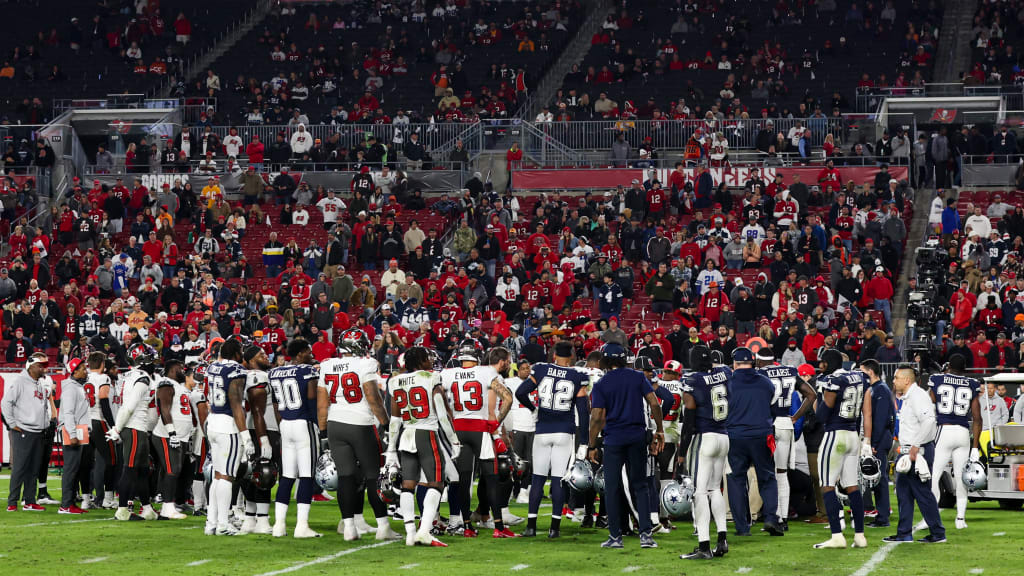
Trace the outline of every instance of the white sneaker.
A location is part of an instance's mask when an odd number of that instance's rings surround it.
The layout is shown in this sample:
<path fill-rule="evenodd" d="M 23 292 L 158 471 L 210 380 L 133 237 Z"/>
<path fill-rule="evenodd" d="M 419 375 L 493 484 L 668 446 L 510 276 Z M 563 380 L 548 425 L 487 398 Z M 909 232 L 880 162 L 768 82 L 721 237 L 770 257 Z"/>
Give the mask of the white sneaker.
<path fill-rule="evenodd" d="M 322 536 L 320 533 L 314 531 L 307 526 L 297 526 L 294 533 L 294 537 L 298 539 L 313 538 L 318 538 Z"/>
<path fill-rule="evenodd" d="M 852 548 L 867 548 L 867 541 L 865 535 L 862 533 L 855 533 L 853 541 Z"/>
<path fill-rule="evenodd" d="M 572 516 L 571 520 L 578 523 L 582 522 L 586 515 L 584 508 L 574 508 L 572 512 Z"/>
<path fill-rule="evenodd" d="M 352 541 L 359 540 L 361 535 L 359 531 L 356 527 L 352 526 L 352 527 L 345 526 L 343 532 L 343 536 L 345 541 Z"/>
<path fill-rule="evenodd" d="M 240 531 L 236 528 L 231 523 L 227 523 L 217 527 L 216 531 L 216 535 L 221 536 L 232 536 L 241 535 Z"/>
<path fill-rule="evenodd" d="M 400 536 L 393 530 L 389 524 L 382 522 L 378 528 L 376 532 L 376 540 L 380 541 L 383 540 L 389 540 L 398 539 Z"/>
<path fill-rule="evenodd" d="M 345 530 L 344 519 L 340 520 L 337 526 L 337 533 L 343 535 L 345 534 Z"/>
<path fill-rule="evenodd" d="M 160 516 L 167 519 L 176 520 L 186 519 L 188 517 L 181 513 L 171 504 L 165 503 L 161 509 Z"/>
<path fill-rule="evenodd" d="M 357 514 L 354 516 L 355 526 L 359 533 L 361 537 L 361 535 L 376 531 L 376 527 L 372 527 L 366 522 L 365 517 L 361 514 Z"/>
<path fill-rule="evenodd" d="M 158 515 L 151 505 L 148 505 L 143 507 L 140 514 L 143 519 L 148 521 L 157 520 Z"/>
<path fill-rule="evenodd" d="M 256 520 L 254 516 L 246 516 L 240 527 L 238 529 L 238 533 L 243 535 L 253 533 L 256 528 Z"/>
<path fill-rule="evenodd" d="M 255 527 L 252 532 L 256 534 L 267 535 L 272 535 L 273 529 L 269 522 L 269 518 L 265 516 L 257 518 Z"/>
<path fill-rule="evenodd" d="M 812 546 L 816 549 L 832 549 L 847 548 L 847 543 L 845 537 L 841 534 L 833 534 L 831 538 L 826 541 Z"/>
<path fill-rule="evenodd" d="M 417 533 L 414 537 L 414 544 L 431 547 L 446 547 L 448 546 L 428 533 L 423 534 Z"/>
<path fill-rule="evenodd" d="M 117 499 L 112 497 L 108 498 L 105 497 L 101 505 L 101 508 L 109 510 L 118 508 L 118 504 Z"/>
<path fill-rule="evenodd" d="M 955 525 L 956 529 L 960 530 L 965 529 L 967 528 L 967 524 L 965 519 L 963 518 L 956 518 L 955 521 Z"/>
<path fill-rule="evenodd" d="M 82 500 L 81 509 L 84 510 L 88 510 L 93 508 L 93 498 L 90 494 L 86 494 L 82 496 Z"/>
<path fill-rule="evenodd" d="M 507 526 L 515 526 L 521 524 L 526 520 L 524 518 L 517 516 L 510 512 L 502 515 L 503 523 Z"/>
<path fill-rule="evenodd" d="M 211 536 L 215 535 L 216 531 L 215 527 L 209 526 L 208 525 L 204 527 L 204 534 L 207 536 Z"/>
<path fill-rule="evenodd" d="M 492 519 L 488 518 L 486 521 L 482 521 L 477 525 L 479 526 L 486 529 L 491 529 L 493 530 L 495 528 L 494 523 Z"/>
<path fill-rule="evenodd" d="M 278 538 L 286 536 L 287 532 L 287 527 L 286 522 L 282 519 L 283 520 L 276 521 L 274 525 L 273 524 L 272 536 Z"/>
<path fill-rule="evenodd" d="M 516 503 L 523 504 L 529 504 L 529 490 L 525 489 L 521 489 L 516 499 Z"/>
<path fill-rule="evenodd" d="M 121 521 L 128 521 L 132 513 L 130 509 L 125 507 L 124 509 L 119 507 L 115 513 L 114 519 Z"/>

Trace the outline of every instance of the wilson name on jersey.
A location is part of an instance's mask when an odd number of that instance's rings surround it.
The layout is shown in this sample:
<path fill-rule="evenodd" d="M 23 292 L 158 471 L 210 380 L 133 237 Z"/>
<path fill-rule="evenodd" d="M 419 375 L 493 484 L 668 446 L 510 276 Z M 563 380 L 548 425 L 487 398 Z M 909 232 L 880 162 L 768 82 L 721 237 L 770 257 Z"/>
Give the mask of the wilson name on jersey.
<path fill-rule="evenodd" d="M 819 378 L 818 382 L 823 392 L 828 391 L 836 393 L 837 397 L 828 420 L 824 423 L 825 431 L 846 430 L 857 432 L 859 427 L 864 395 L 869 385 L 866 375 L 859 371 L 839 370 L 830 375 Z"/>
<path fill-rule="evenodd" d="M 446 408 L 435 406 L 433 394 L 434 387 L 440 384 L 440 374 L 427 371 L 419 371 L 395 376 L 388 381 L 388 390 L 394 401 L 398 411 L 394 416 L 400 417 L 403 422 L 403 427 L 407 429 L 438 430 L 438 423 L 437 410 Z"/>
<path fill-rule="evenodd" d="M 317 386 L 319 375 L 315 367 L 307 365 L 292 365 L 273 368 L 269 374 L 269 383 L 272 393 L 273 401 L 277 406 L 282 420 L 300 420 L 313 421 L 316 417 L 316 401 L 308 398 L 309 386 Z"/>
<path fill-rule="evenodd" d="M 694 398 L 696 405 L 696 433 L 727 433 L 728 403 L 732 370 L 727 367 L 721 366 L 714 368 L 709 372 L 695 372 L 687 375 L 683 383 L 683 390 Z"/>
<path fill-rule="evenodd" d="M 968 427 L 971 415 L 971 407 L 974 399 L 978 396 L 981 384 L 978 380 L 964 376 L 949 374 L 937 374 L 930 377 L 929 386 L 934 395 L 936 404 L 937 424 L 942 425 L 956 425 Z"/>
<path fill-rule="evenodd" d="M 371 358 L 346 357 L 328 359 L 320 365 L 318 386 L 327 390 L 329 402 L 328 420 L 355 425 L 373 425 L 377 423 L 363 390 L 363 383 L 378 381 L 378 362 Z"/>

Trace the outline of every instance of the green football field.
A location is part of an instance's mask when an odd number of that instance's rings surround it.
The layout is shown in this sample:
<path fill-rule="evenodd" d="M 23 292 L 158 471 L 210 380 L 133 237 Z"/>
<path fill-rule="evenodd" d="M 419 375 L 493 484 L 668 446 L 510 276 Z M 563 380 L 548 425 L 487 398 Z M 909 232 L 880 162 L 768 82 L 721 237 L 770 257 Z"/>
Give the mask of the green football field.
<path fill-rule="evenodd" d="M 103 575 L 142 574 L 262 576 L 327 574 L 362 575 L 435 573 L 452 576 L 518 574 L 611 574 L 637 572 L 652 574 L 772 574 L 845 575 L 890 574 L 913 575 L 1022 574 L 1024 513 L 1001 510 L 989 501 L 969 505 L 967 530 L 954 530 L 952 510 L 943 510 L 949 541 L 944 544 L 882 544 L 881 538 L 895 532 L 894 528 L 868 529 L 868 549 L 813 550 L 811 545 L 827 538 L 827 528 L 791 520 L 788 535 L 777 539 L 761 533 L 748 538 L 730 538 L 731 551 L 725 558 L 704 562 L 678 560 L 678 555 L 696 546 L 688 524 L 679 522 L 677 531 L 656 536 L 660 548 L 641 551 L 637 538 L 627 539 L 625 550 L 605 550 L 598 547 L 608 533 L 595 529 L 581 530 L 578 524 L 563 522 L 561 539 L 552 541 L 543 538 L 494 541 L 486 530 L 477 538 L 443 537 L 449 548 L 407 548 L 402 541 L 375 542 L 370 534 L 355 542 L 345 542 L 335 531 L 340 514 L 334 502 L 313 504 L 311 526 L 326 536 L 312 540 L 278 539 L 268 536 L 209 537 L 202 535 L 203 518 L 164 522 L 122 523 L 112 521 L 113 511 L 96 510 L 79 517 L 57 515 L 57 506 L 48 506 L 44 513 L 0 513 L 0 573 L 14 575 L 46 574 Z M 58 498 L 59 479 L 49 481 L 49 491 Z M 0 498 L 5 499 L 9 481 L 0 479 Z M 513 505 L 513 512 L 525 517 L 525 505 Z M 293 504 L 288 528 L 293 528 L 295 508 Z M 538 525 L 546 532 L 547 519 L 542 516 Z M 395 521 L 392 528 L 404 534 L 402 526 Z M 447 515 L 447 504 L 442 504 L 442 514 Z"/>

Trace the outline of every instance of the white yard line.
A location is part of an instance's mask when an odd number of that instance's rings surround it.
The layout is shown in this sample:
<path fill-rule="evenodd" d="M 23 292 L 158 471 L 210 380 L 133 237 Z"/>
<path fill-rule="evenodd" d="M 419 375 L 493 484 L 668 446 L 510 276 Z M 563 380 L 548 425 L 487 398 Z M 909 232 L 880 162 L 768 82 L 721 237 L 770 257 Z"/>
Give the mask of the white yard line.
<path fill-rule="evenodd" d="M 623 574 L 624 573 L 630 573 L 635 572 L 641 570 L 641 566 L 627 566 L 622 569 Z"/>
<path fill-rule="evenodd" d="M 992 536 L 998 537 L 1005 536 L 1006 534 L 1006 532 L 997 532 L 992 534 L 994 535 Z"/>
<path fill-rule="evenodd" d="M 98 519 L 86 519 L 62 521 L 46 522 L 32 523 L 19 526 L 19 528 L 47 526 L 73 524 L 91 522 L 96 522 L 113 521 L 113 518 L 100 518 Z"/>
<path fill-rule="evenodd" d="M 312 566 L 331 561 L 340 557 L 361 551 L 389 545 L 399 541 L 397 540 L 391 540 L 389 541 L 342 550 L 333 554 L 324 556 L 308 561 L 295 564 L 286 568 L 274 571 L 262 573 L 255 576 L 276 576 L 293 572 Z"/>
<path fill-rule="evenodd" d="M 737 574 L 745 574 L 750 573 L 753 569 L 750 567 L 738 567 L 736 571 Z"/>
<path fill-rule="evenodd" d="M 983 568 L 974 568 L 970 570 L 969 571 L 970 574 L 981 574 L 985 571 L 984 570 Z"/>
<path fill-rule="evenodd" d="M 417 563 L 411 563 L 413 564 L 409 564 L 401 566 L 398 569 L 406 570 L 413 569 L 419 566 L 421 564 Z"/>
<path fill-rule="evenodd" d="M 207 563 L 211 561 L 210 559 L 203 559 L 201 560 L 197 560 L 186 564 L 187 567 L 193 567 L 202 565 Z"/>
<path fill-rule="evenodd" d="M 79 561 L 80 564 L 85 564 L 100 563 L 106 561 L 108 557 L 98 557 L 94 558 L 86 559 Z"/>
<path fill-rule="evenodd" d="M 512 572 L 513 571 L 519 571 L 527 568 L 530 566 L 527 564 L 518 564 L 511 567 Z"/>
<path fill-rule="evenodd" d="M 852 576 L 866 576 L 872 572 L 876 567 L 884 561 L 894 548 L 901 544 L 895 543 L 886 543 L 873 554 L 870 559 L 861 566 Z M 913 527 L 912 535 L 926 527 L 926 523 L 923 520 Z"/>

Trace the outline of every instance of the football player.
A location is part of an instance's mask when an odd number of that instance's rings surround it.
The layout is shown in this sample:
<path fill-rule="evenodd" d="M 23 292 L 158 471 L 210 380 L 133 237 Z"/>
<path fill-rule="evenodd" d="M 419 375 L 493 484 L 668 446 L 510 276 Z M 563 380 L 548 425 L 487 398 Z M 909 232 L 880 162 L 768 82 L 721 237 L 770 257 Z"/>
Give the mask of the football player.
<path fill-rule="evenodd" d="M 288 344 L 287 355 L 293 360 L 290 365 L 276 367 L 270 371 L 269 380 L 277 412 L 280 416 L 280 440 L 281 474 L 275 502 L 275 522 L 273 528 L 273 537 L 284 537 L 287 532 L 286 518 L 291 498 L 292 488 L 298 478 L 296 497 L 298 512 L 294 538 L 314 538 L 322 536 L 309 527 L 309 514 L 314 488 L 313 473 L 319 454 L 320 441 L 316 425 L 317 371 L 312 365 L 313 359 L 310 343 L 303 339 L 295 339 Z"/>
<path fill-rule="evenodd" d="M 679 433 L 681 424 L 683 389 L 680 377 L 683 371 L 682 364 L 674 359 L 665 363 L 657 383 L 656 394 L 660 396 L 658 389 L 672 396 L 671 404 L 666 408 L 663 404 L 663 419 L 666 442 L 664 449 L 658 454 L 659 486 L 657 493 L 659 497 L 664 487 L 673 481 L 676 450 L 679 440 Z M 669 518 L 665 517 L 660 520 L 664 532 L 674 528 Z"/>
<path fill-rule="evenodd" d="M 660 460 L 663 454 L 670 462 L 672 458 L 672 453 L 666 454 L 664 447 L 657 456 L 649 455 L 647 464 L 651 517 L 654 528 L 652 533 L 667 533 L 672 529 L 664 524 L 669 520 L 661 514 L 660 482 L 661 472 Z M 669 390 L 661 385 L 660 380 L 655 371 L 655 366 L 648 356 L 637 356 L 635 368 L 642 371 L 649 381 L 662 410 L 664 424 L 664 415 L 669 413 L 674 404 L 674 398 Z M 648 420 L 648 429 L 653 433 L 656 429 L 656 424 L 653 419 L 650 409 L 646 409 Z"/>
<path fill-rule="evenodd" d="M 208 389 L 206 378 L 207 364 L 198 364 L 190 367 L 186 372 L 185 386 L 190 390 L 190 399 L 193 405 L 194 423 L 194 430 L 190 445 L 190 456 L 193 515 L 200 516 L 205 515 L 207 498 L 205 481 L 204 468 L 209 455 L 209 445 L 205 433 L 207 420 L 210 413 L 210 408 L 207 395 Z"/>
<path fill-rule="evenodd" d="M 133 368 L 124 376 L 123 403 L 116 416 L 115 425 L 105 434 L 108 440 L 123 443 L 123 467 L 118 489 L 119 504 L 115 517 L 119 521 L 140 520 L 155 520 L 157 516 L 150 503 L 148 474 L 149 470 L 149 424 L 148 407 L 153 398 L 157 352 L 146 344 L 135 344 L 128 352 L 128 358 Z M 142 506 L 142 516 L 133 514 L 127 505 L 132 496 L 137 496 Z"/>
<path fill-rule="evenodd" d="M 167 519 L 183 519 L 188 517 L 178 511 L 175 505 L 177 495 L 184 492 L 179 487 L 188 442 L 193 432 L 193 409 L 189 390 L 184 386 L 185 376 L 184 366 L 180 360 L 169 360 L 164 367 L 164 377 L 156 379 L 156 401 L 158 416 L 153 432 L 157 449 L 157 458 L 162 475 L 160 486 L 163 503 L 160 516 Z"/>
<path fill-rule="evenodd" d="M 398 537 L 389 525 L 386 506 L 375 488 L 382 463 L 383 451 L 377 427 L 386 425 L 388 421 L 378 382 L 379 363 L 367 355 L 371 345 L 365 333 L 359 329 L 349 329 L 342 334 L 339 350 L 343 357 L 328 359 L 322 363 L 319 371 L 317 410 L 322 449 L 329 449 L 338 471 L 338 495 L 342 516 L 338 529 L 346 541 L 357 540 L 361 534 L 356 520 L 363 518 L 363 488 L 359 487 L 358 475 L 362 475 L 362 487 L 368 487 L 367 498 L 377 520 L 376 537 L 379 541 Z"/>
<path fill-rule="evenodd" d="M 584 512 L 580 528 L 590 528 L 595 526 L 594 516 L 595 512 L 595 502 L 597 498 L 598 491 L 594 489 L 578 492 L 570 487 L 570 498 L 575 500 L 574 504 L 577 508 L 582 505 Z M 587 389 L 588 400 L 595 383 L 603 377 L 604 371 L 600 368 L 603 355 L 601 351 L 595 350 L 588 355 L 584 366 L 577 368 L 588 376 Z M 607 528 L 607 520 L 605 510 L 605 500 L 601 499 L 596 524 L 598 528 Z M 601 466 L 595 464 L 593 467 L 595 474 Z"/>
<path fill-rule="evenodd" d="M 690 349 L 690 365 L 694 372 L 688 374 L 683 384 L 683 421 L 676 465 L 681 469 L 685 465 L 695 484 L 693 500 L 694 520 L 697 529 L 698 545 L 691 553 L 679 556 L 684 559 L 710 559 L 716 556 L 723 556 L 728 552 L 725 498 L 721 491 L 729 449 L 727 430 L 729 383 L 732 373 L 731 368 L 713 365 L 712 352 L 706 345 L 700 344 Z M 717 542 L 713 551 L 710 546 L 710 520 L 713 515 L 717 530 Z"/>
<path fill-rule="evenodd" d="M 243 348 L 243 365 L 246 369 L 246 396 L 249 403 L 246 418 L 248 431 L 260 441 L 260 458 L 273 460 L 280 471 L 281 438 L 278 428 L 279 419 L 268 377 L 267 371 L 270 367 L 270 362 L 265 351 L 259 345 L 251 344 Z M 269 522 L 269 515 L 271 492 L 248 484 L 244 487 L 246 496 L 245 517 L 239 533 L 272 534 L 272 528 Z"/>
<path fill-rule="evenodd" d="M 101 352 L 91 352 L 87 358 L 89 372 L 84 389 L 90 404 L 89 411 L 92 422 L 90 441 L 93 447 L 94 461 L 92 472 L 92 486 L 94 487 L 97 506 L 108 509 L 116 507 L 113 489 L 120 455 L 116 443 L 107 439 L 107 433 L 115 424 L 113 405 L 114 392 L 110 377 L 105 372 L 106 355 Z M 83 509 L 88 509 L 92 501 L 91 495 L 83 495 Z"/>
<path fill-rule="evenodd" d="M 817 398 L 816 417 L 823 425 L 825 433 L 819 449 L 819 475 L 832 535 L 828 541 L 813 545 L 815 549 L 847 547 L 840 522 L 842 506 L 835 491 L 837 482 L 845 488 L 850 505 L 855 531 L 853 547 L 864 548 L 867 544 L 864 534 L 864 501 L 858 483 L 860 458 L 873 454 L 870 442 L 872 427 L 871 397 L 866 392 L 869 386 L 868 378 L 862 371 L 848 371 L 843 369 L 844 355 L 835 349 L 826 349 L 819 354 L 819 369 L 821 374 L 817 380 L 822 394 Z M 857 448 L 862 413 L 864 435 L 859 454 Z"/>
<path fill-rule="evenodd" d="M 530 375 L 517 389 L 515 398 L 529 410 L 536 413 L 536 431 L 533 448 L 533 476 L 530 493 L 527 526 L 521 536 L 536 537 L 537 517 L 546 480 L 551 477 L 550 493 L 552 512 L 548 538 L 559 538 L 564 495 L 562 481 L 573 459 L 573 448 L 578 445 L 576 459 L 585 460 L 587 456 L 587 442 L 589 430 L 589 400 L 587 394 L 588 376 L 573 366 L 573 347 L 570 341 L 559 341 L 554 348 L 554 364 L 542 363 L 534 365 Z M 537 405 L 531 397 L 533 391 L 537 392 Z"/>
<path fill-rule="evenodd" d="M 515 401 L 509 415 L 511 422 L 513 450 L 520 459 L 533 463 L 532 450 L 536 424 L 533 413 L 521 402 Z M 528 377 L 531 365 L 527 359 L 523 358 L 518 362 L 516 376 L 505 379 L 505 384 L 514 395 L 524 380 L 524 376 Z M 517 503 L 524 504 L 528 503 L 532 472 L 517 480 L 520 486 L 517 494 Z M 536 389 L 529 396 L 535 405 L 538 401 Z"/>
<path fill-rule="evenodd" d="M 250 435 L 239 431 L 246 431 L 245 402 L 246 373 L 241 364 L 243 357 L 241 340 L 232 339 L 220 345 L 219 358 L 207 368 L 207 381 L 209 389 L 209 399 L 212 405 L 207 427 L 207 434 L 213 466 L 214 477 L 209 491 L 207 520 L 204 532 L 208 535 L 238 535 L 238 530 L 229 521 L 233 484 L 243 456 L 250 458 L 255 454 L 255 447 Z"/>
<path fill-rule="evenodd" d="M 405 525 L 407 547 L 418 544 L 435 547 L 448 546 L 432 536 L 431 531 L 439 509 L 444 478 L 444 456 L 442 452 L 442 440 L 450 445 L 452 456 L 457 459 L 462 447 L 452 425 L 439 374 L 431 371 L 434 363 L 429 349 L 417 346 L 405 351 L 404 358 L 407 373 L 390 377 L 387 389 L 391 396 L 391 412 L 387 458 L 387 466 L 400 466 L 403 478 L 400 497 L 400 512 Z M 421 507 L 422 514 L 419 529 L 415 526 L 415 500 L 414 491 L 421 477 L 427 489 Z M 439 437 L 439 428 L 445 434 L 443 439 Z"/>
<path fill-rule="evenodd" d="M 512 395 L 493 366 L 480 366 L 480 352 L 474 342 L 462 342 L 456 351 L 455 358 L 461 366 L 442 370 L 441 379 L 453 416 L 453 427 L 463 448 L 455 462 L 460 480 L 450 491 L 449 501 L 457 503 L 452 508 L 452 514 L 461 513 L 463 536 L 474 537 L 478 535 L 471 522 L 471 487 L 475 460 L 479 460 L 485 495 L 494 514 L 494 538 L 509 538 L 518 536 L 506 528 L 502 519 L 496 455 L 507 450 L 503 440 L 496 434 L 500 424 L 511 409 L 513 402 Z M 491 351 L 491 360 L 507 368 L 510 355 L 507 349 L 499 347 Z M 451 518 L 452 530 L 458 530 L 458 518 Z"/>
<path fill-rule="evenodd" d="M 935 445 L 935 455 L 931 470 L 942 470 L 951 460 L 956 496 L 956 513 L 955 524 L 957 529 L 967 528 L 965 517 L 967 502 L 967 487 L 960 480 L 965 465 L 968 461 L 977 462 L 979 458 L 979 440 L 982 430 L 982 421 L 979 394 L 981 383 L 977 380 L 965 376 L 966 360 L 961 354 L 954 354 L 949 359 L 946 373 L 935 374 L 929 378 L 929 392 L 936 407 L 938 430 Z M 938 502 L 941 473 L 932 473 L 932 491 Z"/>
<path fill-rule="evenodd" d="M 771 380 L 775 388 L 775 397 L 772 407 L 772 415 L 774 419 L 774 435 L 776 444 L 774 454 L 778 492 L 777 514 L 783 530 L 788 530 L 790 491 L 788 472 L 795 448 L 794 439 L 794 422 L 798 421 L 812 406 L 815 396 L 814 390 L 804 381 L 796 368 L 775 363 L 771 348 L 765 347 L 757 351 L 756 360 L 759 371 Z M 798 391 L 803 399 L 802 403 L 795 414 L 790 415 L 794 391 Z"/>

